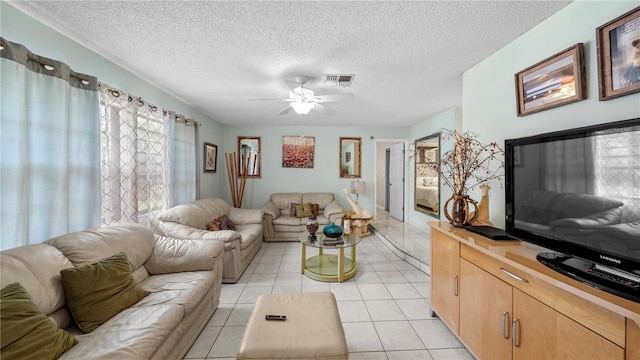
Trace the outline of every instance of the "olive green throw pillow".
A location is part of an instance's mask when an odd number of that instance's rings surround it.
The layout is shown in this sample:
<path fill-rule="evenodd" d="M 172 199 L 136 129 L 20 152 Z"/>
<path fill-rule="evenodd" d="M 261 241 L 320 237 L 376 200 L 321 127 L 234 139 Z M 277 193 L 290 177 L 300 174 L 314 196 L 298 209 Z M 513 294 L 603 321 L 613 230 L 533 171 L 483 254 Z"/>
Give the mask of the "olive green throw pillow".
<path fill-rule="evenodd" d="M 97 263 L 85 266 L 66 269 L 61 271 L 62 282 L 65 293 L 66 302 L 78 327 L 85 333 L 91 332 L 103 323 L 123 310 L 131 306 L 150 294 L 134 281 L 126 254 L 121 252 Z"/>
<path fill-rule="evenodd" d="M 21 284 L 13 283 L 0 290 L 0 341 L 1 345 L 0 358 L 4 360 L 17 359 L 55 359 L 78 343 L 77 339 L 64 330 L 58 328 L 55 323 L 39 310 Z"/>
<path fill-rule="evenodd" d="M 300 218 L 309 217 L 312 213 L 312 207 L 311 203 L 306 203 L 302 204 L 297 204 L 295 205 L 296 211 L 296 217 Z"/>

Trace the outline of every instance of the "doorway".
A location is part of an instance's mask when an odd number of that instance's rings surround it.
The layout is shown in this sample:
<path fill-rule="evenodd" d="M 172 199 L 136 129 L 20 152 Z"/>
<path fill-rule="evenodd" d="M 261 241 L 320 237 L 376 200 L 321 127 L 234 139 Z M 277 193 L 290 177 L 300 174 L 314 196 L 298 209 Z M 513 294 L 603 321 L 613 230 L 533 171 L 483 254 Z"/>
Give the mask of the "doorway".
<path fill-rule="evenodd" d="M 405 209 L 406 197 L 406 172 L 404 148 L 407 142 L 403 139 L 397 139 L 381 140 L 375 139 L 375 178 L 374 183 L 376 212 L 383 211 L 388 215 L 402 222 L 406 217 Z"/>

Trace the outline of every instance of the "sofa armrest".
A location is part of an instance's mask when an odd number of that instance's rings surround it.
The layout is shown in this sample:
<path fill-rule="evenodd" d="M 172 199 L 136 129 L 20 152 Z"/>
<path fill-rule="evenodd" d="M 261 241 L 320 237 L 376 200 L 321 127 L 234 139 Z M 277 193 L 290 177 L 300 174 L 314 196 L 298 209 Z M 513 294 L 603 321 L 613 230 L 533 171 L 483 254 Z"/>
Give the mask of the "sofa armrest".
<path fill-rule="evenodd" d="M 264 212 L 262 209 L 245 209 L 231 208 L 229 215 L 230 220 L 235 224 L 239 225 L 252 224 L 260 224 L 263 218 Z"/>
<path fill-rule="evenodd" d="M 152 274 L 160 274 L 193 271 L 209 271 L 213 269 L 217 258 L 221 258 L 224 250 L 224 244 L 219 241 L 193 240 L 169 238 L 157 235 L 154 235 L 155 240 L 153 250 L 151 255 L 144 265 L 148 272 Z"/>
<path fill-rule="evenodd" d="M 279 208 L 271 201 L 267 201 L 263 207 L 262 209 L 265 215 L 270 215 L 272 219 L 273 220 L 278 218 L 281 214 L 281 212 Z"/>
<path fill-rule="evenodd" d="M 210 231 L 196 228 L 172 222 L 155 222 L 153 229 L 156 234 L 177 239 L 206 240 L 216 240 L 228 243 L 236 240 L 240 241 L 242 236 L 239 232 L 228 230 Z"/>
<path fill-rule="evenodd" d="M 343 210 L 340 206 L 337 201 L 334 200 L 324 208 L 323 213 L 325 217 L 329 219 L 333 221 L 338 218 L 340 218 L 344 215 L 344 211 Z M 336 218 L 334 219 L 332 220 L 332 218 Z"/>

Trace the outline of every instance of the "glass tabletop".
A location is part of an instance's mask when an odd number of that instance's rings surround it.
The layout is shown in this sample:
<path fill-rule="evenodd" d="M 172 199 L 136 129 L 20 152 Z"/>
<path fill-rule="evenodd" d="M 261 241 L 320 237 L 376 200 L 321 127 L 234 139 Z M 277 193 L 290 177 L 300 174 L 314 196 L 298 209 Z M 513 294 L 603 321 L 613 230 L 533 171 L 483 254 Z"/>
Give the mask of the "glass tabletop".
<path fill-rule="evenodd" d="M 303 233 L 299 233 L 297 238 L 302 244 L 313 247 L 320 248 L 343 248 L 352 246 L 358 244 L 362 239 L 360 235 L 354 234 L 343 235 L 337 238 L 332 238 L 325 236 L 322 232 L 316 233 L 316 239 L 312 241 L 308 239 L 310 233 L 306 232 L 301 232 Z"/>

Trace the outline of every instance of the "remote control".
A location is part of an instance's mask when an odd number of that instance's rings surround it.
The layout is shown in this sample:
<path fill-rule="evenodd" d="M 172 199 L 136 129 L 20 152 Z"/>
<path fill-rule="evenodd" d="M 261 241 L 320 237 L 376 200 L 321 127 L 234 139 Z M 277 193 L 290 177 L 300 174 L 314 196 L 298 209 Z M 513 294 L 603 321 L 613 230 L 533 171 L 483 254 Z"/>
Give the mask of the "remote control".
<path fill-rule="evenodd" d="M 266 315 L 265 318 L 267 320 L 271 320 L 284 321 L 286 320 L 286 316 L 284 315 Z"/>

